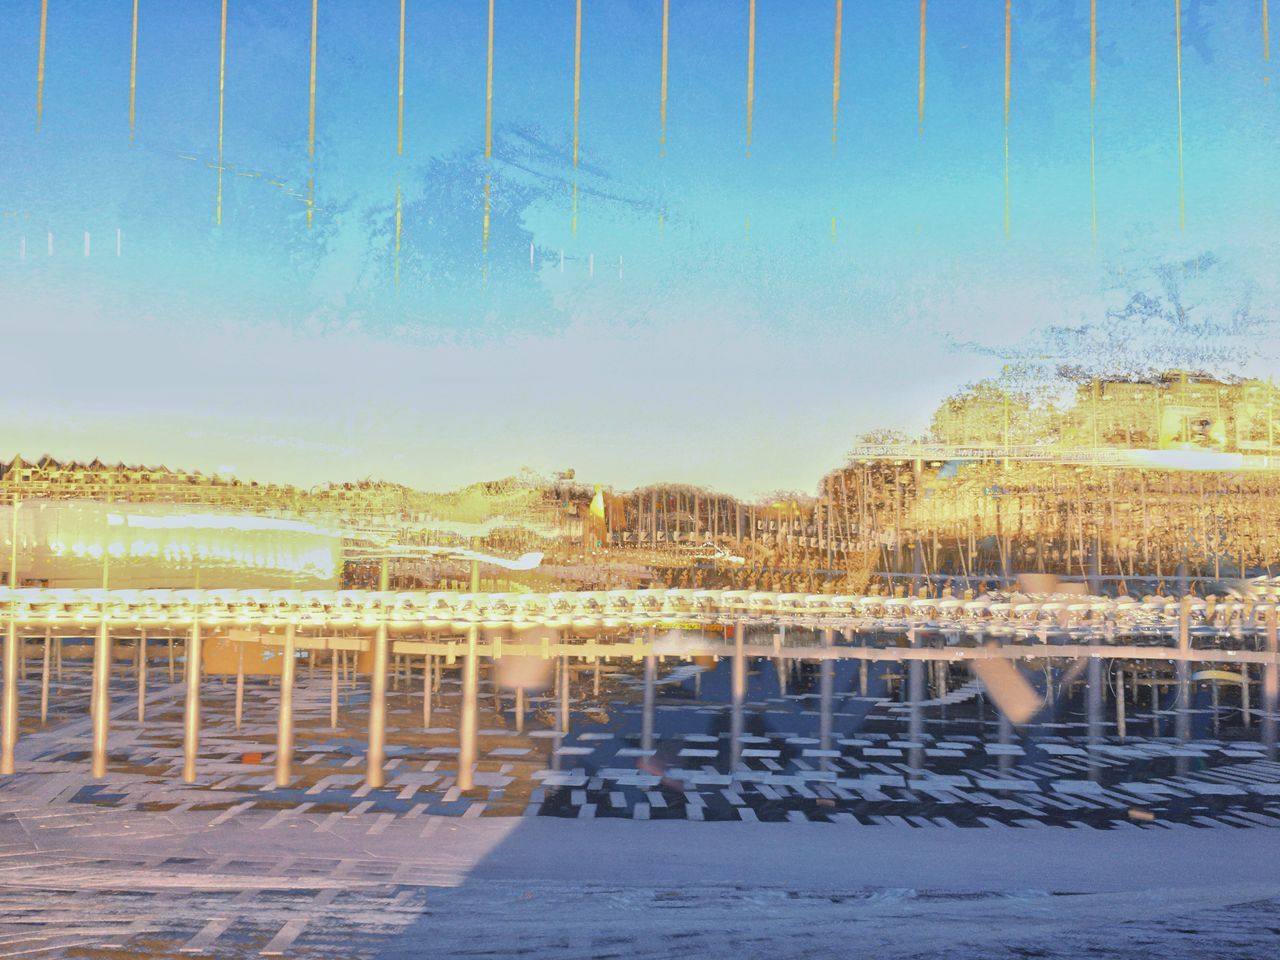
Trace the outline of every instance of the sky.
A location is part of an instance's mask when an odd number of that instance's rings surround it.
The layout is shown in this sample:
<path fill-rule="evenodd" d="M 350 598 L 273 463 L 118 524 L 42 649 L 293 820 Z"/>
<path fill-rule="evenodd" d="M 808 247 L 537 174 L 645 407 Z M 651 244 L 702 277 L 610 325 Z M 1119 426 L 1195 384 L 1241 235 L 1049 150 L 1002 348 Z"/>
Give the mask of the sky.
<path fill-rule="evenodd" d="M 166 464 L 304 485 L 370 476 L 437 490 L 516 473 L 574 468 L 581 479 L 623 489 L 659 481 L 688 482 L 743 496 L 814 488 L 866 430 L 922 431 L 942 398 L 1013 361 L 1140 366 L 1149 355 L 1264 377 L 1276 372 L 1277 257 L 1275 155 L 1279 115 L 1259 0 L 1097 0 L 1097 91 L 1091 112 L 1089 0 L 1011 4 L 1006 178 L 1005 4 L 997 0 L 933 0 L 926 6 L 924 119 L 920 113 L 920 4 L 914 0 L 844 0 L 839 97 L 833 143 L 835 0 L 756 0 L 751 143 L 748 151 L 749 0 L 670 0 L 665 134 L 661 118 L 663 0 L 583 0 L 577 166 L 573 165 L 575 0 L 494 0 L 492 154 L 485 159 L 486 0 L 406 0 L 402 150 L 398 150 L 399 1 L 318 0 L 314 139 L 309 138 L 311 2 L 228 0 L 219 169 L 220 0 L 138 0 L 134 119 L 130 131 L 131 0 L 48 0 L 43 83 L 38 82 L 41 0 L 9 0 L 0 30 L 0 320 L 5 458 L 14 453 Z M 1173 320 L 1130 309 L 1138 296 Z"/>

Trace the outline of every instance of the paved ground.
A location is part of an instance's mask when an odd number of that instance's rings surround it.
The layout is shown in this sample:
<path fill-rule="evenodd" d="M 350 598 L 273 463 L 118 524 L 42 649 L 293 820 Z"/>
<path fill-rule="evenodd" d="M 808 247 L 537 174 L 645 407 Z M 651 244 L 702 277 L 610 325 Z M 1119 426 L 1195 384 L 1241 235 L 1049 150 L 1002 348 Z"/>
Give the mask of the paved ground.
<path fill-rule="evenodd" d="M 1280 766 L 1248 739 L 1173 740 L 1143 736 L 1088 745 L 1071 707 L 1021 737 L 1000 739 L 994 721 L 964 684 L 926 711 L 925 735 L 909 742 L 905 711 L 890 699 L 836 695 L 824 751 L 817 695 L 795 676 L 784 696 L 768 664 L 752 680 L 738 770 L 730 772 L 729 720 L 722 673 L 703 675 L 695 698 L 690 674 L 665 674 L 656 706 L 654 751 L 640 749 L 640 690 L 630 670 L 604 676 L 600 698 L 587 671 L 574 683 L 570 731 L 555 731 L 554 701 L 534 703 L 526 734 L 515 734 L 509 709 L 483 717 L 478 789 L 464 796 L 456 787 L 456 684 L 450 675 L 436 694 L 432 729 L 422 731 L 420 681 L 394 692 L 388 787 L 374 792 L 361 785 L 363 709 L 360 685 L 345 689 L 341 728 L 328 730 L 328 677 L 300 678 L 297 777 L 287 790 L 270 786 L 276 690 L 259 679 L 249 683 L 242 730 L 232 728 L 233 684 L 208 686 L 199 785 L 180 784 L 181 689 L 154 671 L 146 725 L 135 723 L 132 678 L 115 677 L 109 778 L 89 780 L 83 675 L 66 676 L 48 727 L 25 723 L 17 775 L 0 783 L 0 956 L 178 956 L 182 955 L 646 957 L 671 956 L 1150 956 L 1271 957 L 1280 952 L 1280 831 Z M 23 687 L 24 714 L 38 693 L 30 680 Z"/>

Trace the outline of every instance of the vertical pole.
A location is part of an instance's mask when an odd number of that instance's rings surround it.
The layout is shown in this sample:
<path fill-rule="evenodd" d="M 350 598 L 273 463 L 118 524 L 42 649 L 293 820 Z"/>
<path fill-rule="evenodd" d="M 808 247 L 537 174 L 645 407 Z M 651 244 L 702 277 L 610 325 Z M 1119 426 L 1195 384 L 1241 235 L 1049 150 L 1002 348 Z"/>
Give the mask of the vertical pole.
<path fill-rule="evenodd" d="M 245 680 L 244 667 L 244 642 L 237 642 L 237 670 L 235 690 L 234 721 L 235 728 L 238 732 L 241 728 L 243 708 Z"/>
<path fill-rule="evenodd" d="M 1160 728 L 1159 709 L 1160 711 L 1159 678 L 1157 673 L 1154 669 L 1151 673 L 1151 699 L 1152 721 L 1152 737 L 1160 737 Z"/>
<path fill-rule="evenodd" d="M 384 786 L 386 703 L 389 637 L 385 606 L 379 612 L 379 619 L 374 640 L 368 724 L 368 751 L 366 781 L 373 789 Z M 385 593 L 388 587 L 388 562 L 385 556 L 382 561 L 380 580 L 380 592 Z"/>
<path fill-rule="evenodd" d="M 1190 739 L 1190 662 L 1184 657 L 1190 650 L 1189 620 L 1190 614 L 1190 600 L 1186 593 L 1185 580 L 1182 586 L 1182 595 L 1179 612 L 1179 633 L 1178 640 L 1179 652 L 1182 657 L 1177 661 L 1176 672 L 1178 683 L 1178 697 L 1176 719 L 1176 736 L 1182 740 Z"/>
<path fill-rule="evenodd" d="M 656 668 L 656 658 L 651 651 L 645 656 L 643 705 L 642 714 L 642 749 L 648 751 L 653 750 L 654 732 L 654 711 Z M 650 628 L 649 639 L 651 646 L 653 639 L 653 632 Z"/>
<path fill-rule="evenodd" d="M 167 649 L 168 657 L 168 678 L 171 685 L 175 680 L 175 659 L 174 638 L 170 635 L 168 639 Z M 61 674 L 58 679 L 61 680 Z"/>
<path fill-rule="evenodd" d="M 1117 733 L 1121 743 L 1125 742 L 1126 738 L 1125 687 L 1125 673 L 1122 666 L 1117 672 L 1116 685 L 1116 713 Z"/>
<path fill-rule="evenodd" d="M 11 608 L 4 646 L 3 683 L 3 704 L 1 709 L 3 728 L 0 738 L 0 775 L 9 775 L 15 773 L 15 755 L 18 727 L 17 675 L 18 665 L 17 651 L 18 639 L 13 607 Z"/>
<path fill-rule="evenodd" d="M 296 628 L 295 623 L 289 623 L 286 627 L 280 686 L 280 703 L 278 720 L 277 749 L 275 767 L 275 786 L 283 788 L 291 783 L 291 765 L 294 741 L 293 714 L 293 695 L 296 666 L 295 646 Z"/>
<path fill-rule="evenodd" d="M 46 628 L 42 660 L 41 689 L 41 724 L 44 725 L 47 721 L 47 716 L 49 696 L 50 664 L 52 640 L 51 635 L 51 628 Z"/>
<path fill-rule="evenodd" d="M 478 701 L 478 627 L 473 625 L 467 629 L 467 650 L 464 661 L 462 710 L 459 725 L 459 753 L 457 785 L 461 791 L 474 788 L 474 767 L 477 755 Z M 480 586 L 479 562 L 473 559 L 470 564 L 470 591 L 478 594 Z"/>
<path fill-rule="evenodd" d="M 16 594 L 11 593 L 9 613 L 4 649 L 2 705 L 0 703 L 0 723 L 4 724 L 0 736 L 0 776 L 15 773 L 15 756 L 18 728 L 18 639 L 16 622 L 17 602 Z M 19 505 L 16 495 L 12 507 L 11 553 L 8 576 L 8 585 L 11 592 L 17 589 L 17 524 Z"/>
<path fill-rule="evenodd" d="M 1263 677 L 1263 700 L 1262 737 L 1269 759 L 1276 760 L 1277 720 L 1277 702 L 1280 697 L 1280 661 L 1278 657 L 1277 628 L 1277 610 L 1273 603 L 1266 613 L 1266 649 L 1271 658 L 1264 664 Z"/>
<path fill-rule="evenodd" d="M 102 612 L 98 631 L 94 646 L 91 691 L 92 737 L 91 765 L 93 779 L 100 779 L 106 776 L 107 756 L 107 742 L 109 718 L 109 680 L 111 649 L 111 640 L 105 608 Z"/>
<path fill-rule="evenodd" d="M 1220 707 L 1220 690 L 1218 681 L 1214 679 L 1210 681 L 1211 694 L 1212 724 L 1213 733 L 1216 738 L 1219 734 L 1220 730 L 1219 705 Z"/>
<path fill-rule="evenodd" d="M 1095 746 L 1102 742 L 1102 668 L 1101 659 L 1095 656 L 1089 658 L 1087 665 L 1087 681 L 1086 685 L 1088 736 L 1089 746 Z"/>
<path fill-rule="evenodd" d="M 1012 743 L 1013 737 L 1013 726 L 1011 720 L 1000 706 L 995 703 L 998 713 L 998 743 L 1006 746 Z M 1003 751 L 998 760 L 998 768 L 1002 773 L 1008 771 L 1012 765 L 1013 757 Z"/>
<path fill-rule="evenodd" d="M 433 657 L 430 653 L 424 657 L 423 674 L 423 729 L 430 728 L 432 716 L 432 687 Z"/>
<path fill-rule="evenodd" d="M 145 629 L 139 629 L 138 653 L 137 688 L 137 719 L 140 724 L 145 721 L 145 707 L 147 691 L 148 657 L 147 637 Z M 48 658 L 46 650 L 46 664 Z"/>
<path fill-rule="evenodd" d="M 834 691 L 834 660 L 825 657 L 820 664 L 820 748 L 825 751 L 831 749 L 833 695 Z M 831 627 L 823 628 L 822 639 L 822 646 L 829 650 L 834 646 L 834 632 Z M 829 761 L 824 758 L 822 765 L 824 769 L 829 768 Z"/>
<path fill-rule="evenodd" d="M 600 694 L 600 680 L 601 674 L 600 661 L 598 655 L 594 662 L 593 675 L 593 697 L 598 699 Z"/>
<path fill-rule="evenodd" d="M 734 775 L 740 762 L 742 746 L 741 739 L 744 733 L 744 715 L 743 711 L 746 689 L 746 665 L 744 653 L 746 626 L 745 622 L 739 621 L 735 628 L 735 646 L 732 673 L 731 758 L 730 776 Z"/>
<path fill-rule="evenodd" d="M 1247 729 L 1251 727 L 1250 679 L 1251 667 L 1247 664 L 1242 664 L 1240 690 L 1242 722 L 1243 727 Z"/>
<path fill-rule="evenodd" d="M 471 790 L 474 785 L 474 769 L 477 753 L 478 665 L 477 659 L 478 627 L 472 624 L 467 631 L 467 650 L 464 661 L 462 711 L 459 726 L 459 756 L 457 784 L 460 790 Z M 477 567 L 473 564 L 473 581 Z"/>
<path fill-rule="evenodd" d="M 338 723 L 338 702 L 339 680 L 338 665 L 339 667 L 338 652 L 337 649 L 330 651 L 330 672 L 331 676 L 330 691 L 330 728 L 336 730 Z"/>
<path fill-rule="evenodd" d="M 907 667 L 910 707 L 909 714 L 909 736 L 913 745 L 909 752 L 909 765 L 914 772 L 922 769 L 924 756 L 923 743 L 923 710 L 922 703 L 925 698 L 925 662 L 918 659 L 911 659 Z M 921 642 L 918 630 L 913 626 L 908 630 L 909 648 L 920 649 Z"/>
<path fill-rule="evenodd" d="M 515 707 L 516 731 L 522 734 L 524 730 L 525 714 L 525 690 L 523 686 L 517 686 L 515 693 Z"/>
<path fill-rule="evenodd" d="M 570 680 L 569 659 L 567 655 L 561 657 L 560 668 L 561 672 L 559 729 L 562 736 L 568 734 L 570 723 Z"/>
<path fill-rule="evenodd" d="M 193 619 L 190 638 L 187 644 L 185 685 L 186 693 L 184 716 L 184 754 L 183 783 L 194 783 L 196 779 L 196 766 L 199 750 L 200 704 L 200 687 L 202 667 L 202 643 L 198 619 Z M 170 638 L 170 650 L 172 656 L 172 638 Z"/>

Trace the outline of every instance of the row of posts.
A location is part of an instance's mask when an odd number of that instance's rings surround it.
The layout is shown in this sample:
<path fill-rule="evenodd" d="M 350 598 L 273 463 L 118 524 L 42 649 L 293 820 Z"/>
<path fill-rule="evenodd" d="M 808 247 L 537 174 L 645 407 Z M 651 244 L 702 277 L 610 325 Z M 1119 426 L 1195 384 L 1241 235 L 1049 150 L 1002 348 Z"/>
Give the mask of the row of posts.
<path fill-rule="evenodd" d="M 368 728 L 367 783 L 376 788 L 385 784 L 387 675 L 389 664 L 389 633 L 385 621 L 377 626 L 374 638 Z M 478 664 L 478 627 L 469 627 L 463 664 L 462 705 L 459 729 L 459 764 L 457 784 L 463 790 L 472 789 L 477 756 Z M 106 776 L 111 642 L 108 624 L 101 622 L 94 643 L 90 704 L 92 723 L 92 775 L 97 779 Z M 290 783 L 294 740 L 293 699 L 296 671 L 296 627 L 289 623 L 284 636 L 274 780 L 282 788 Z M 200 691 L 202 652 L 201 628 L 198 621 L 192 625 L 186 651 L 183 780 L 191 784 L 196 779 L 201 717 Z M 13 774 L 18 728 L 17 682 L 19 667 L 18 630 L 10 617 L 4 645 L 3 703 L 0 712 L 0 774 Z M 1270 610 L 1266 622 L 1266 649 L 1272 656 L 1263 666 L 1262 740 L 1273 751 L 1276 738 L 1278 683 L 1276 611 Z M 737 766 L 743 729 L 743 705 L 747 688 L 747 663 L 744 654 L 746 623 L 738 622 L 734 632 L 734 653 L 731 666 L 732 724 L 732 761 Z M 1087 708 L 1090 741 L 1101 740 L 1102 658 L 1090 655 L 1087 662 Z M 652 749 L 656 655 L 649 651 L 644 662 L 644 702 L 641 739 L 644 750 Z M 1179 627 L 1179 658 L 1175 662 L 1176 681 L 1184 708 L 1189 699 L 1191 654 L 1187 612 L 1184 605 Z M 820 661 L 821 737 L 825 750 L 831 737 L 830 705 L 834 682 L 833 659 L 828 655 Z M 914 657 L 906 665 L 907 701 L 916 705 L 925 699 L 925 663 Z M 145 633 L 141 636 L 138 663 L 138 720 L 144 717 L 147 662 Z M 45 637 L 41 706 L 42 722 L 47 713 L 51 642 Z M 1124 674 L 1121 667 L 1116 708 L 1116 729 L 1122 739 L 1126 728 Z M 424 723 L 429 723 L 434 659 L 428 656 L 424 670 Z M 567 730 L 567 663 L 561 663 L 561 726 Z M 1176 713 L 1175 736 L 1190 739 L 1189 710 L 1181 709 Z M 921 711 L 910 712 L 910 741 L 918 744 L 923 731 Z M 331 721 L 336 726 L 337 656 L 335 651 L 332 667 Z M 238 727 L 243 699 L 243 669 L 237 674 L 236 713 Z M 1248 676 L 1245 672 L 1241 690 L 1246 726 L 1249 722 Z M 835 646 L 835 630 L 827 627 L 820 633 L 823 648 Z M 517 719 L 523 726 L 523 688 L 516 688 Z M 920 647 L 921 632 L 913 629 L 908 633 L 910 647 Z M 861 688 L 866 694 L 866 660 L 862 661 Z M 1153 708 L 1157 702 L 1157 682 L 1152 678 Z M 774 640 L 780 654 L 781 633 Z M 61 670 L 60 643 L 56 653 Z"/>

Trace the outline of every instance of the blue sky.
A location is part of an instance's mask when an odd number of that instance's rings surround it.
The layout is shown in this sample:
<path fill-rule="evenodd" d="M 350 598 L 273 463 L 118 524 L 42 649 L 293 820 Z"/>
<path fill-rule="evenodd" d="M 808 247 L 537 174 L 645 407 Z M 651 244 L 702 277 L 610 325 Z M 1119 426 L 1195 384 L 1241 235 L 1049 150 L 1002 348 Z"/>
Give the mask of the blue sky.
<path fill-rule="evenodd" d="M 1091 235 L 1088 1 L 1013 5 L 1008 236 L 1004 235 L 1003 94 L 1004 4 L 996 0 L 933 0 L 928 6 L 926 118 L 917 124 L 919 2 L 845 0 L 838 146 L 830 144 L 834 0 L 757 0 L 753 148 L 746 156 L 747 0 L 671 0 L 666 152 L 658 153 L 662 0 L 584 0 L 579 168 L 571 167 L 574 0 L 495 0 L 494 159 L 483 160 L 486 0 L 407 0 L 404 154 L 396 155 L 398 0 L 320 0 L 314 165 L 307 157 L 310 2 L 229 0 L 221 226 L 216 224 L 219 0 L 140 0 L 135 138 L 128 131 L 131 0 L 49 0 L 42 124 L 34 123 L 40 0 L 12 0 L 0 28 L 6 56 L 0 66 L 0 280 L 12 377 L 2 408 L 20 452 L 159 461 L 303 483 L 371 475 L 439 488 L 530 468 L 576 467 L 583 477 L 620 487 L 669 478 L 747 494 L 812 486 L 864 430 L 883 425 L 919 430 L 938 401 L 965 382 L 997 371 L 1008 355 L 1051 355 L 1064 327 L 1094 326 L 1177 264 L 1183 301 L 1200 320 L 1227 322 L 1243 308 L 1262 324 L 1276 318 L 1276 92 L 1264 54 L 1260 2 L 1182 0 L 1182 104 L 1186 229 L 1179 226 L 1174 0 L 1098 0 L 1097 241 Z M 1253 326 L 1248 372 L 1272 373 L 1274 354 Z M 400 285 L 395 285 L 394 210 L 402 195 Z M 481 242 L 484 178 L 492 198 L 489 250 Z M 313 224 L 306 226 L 308 172 L 313 173 Z"/>

